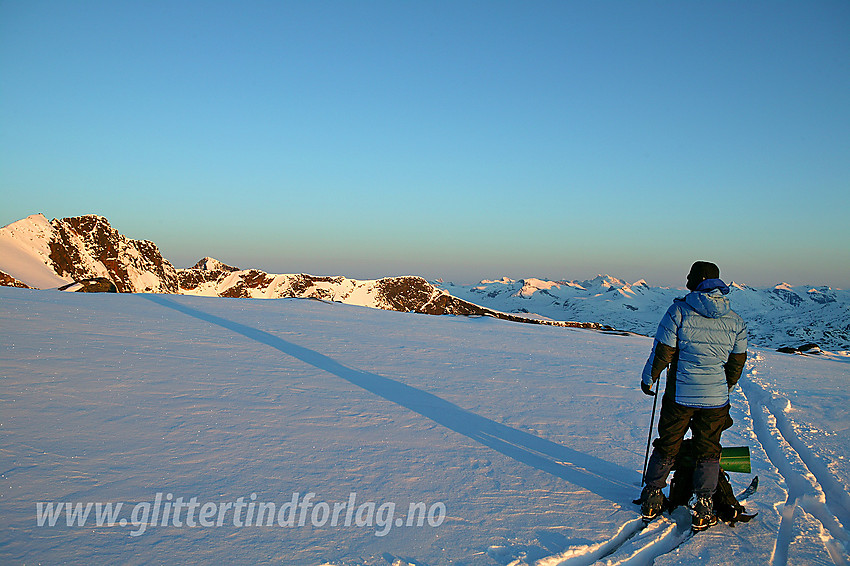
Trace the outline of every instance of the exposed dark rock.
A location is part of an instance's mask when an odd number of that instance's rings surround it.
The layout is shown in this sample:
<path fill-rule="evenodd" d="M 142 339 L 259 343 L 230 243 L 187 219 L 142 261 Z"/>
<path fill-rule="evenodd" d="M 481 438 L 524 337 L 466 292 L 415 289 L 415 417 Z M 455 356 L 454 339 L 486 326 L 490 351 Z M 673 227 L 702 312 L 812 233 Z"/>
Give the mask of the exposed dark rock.
<path fill-rule="evenodd" d="M 177 270 L 177 274 L 180 290 L 194 290 L 203 284 L 213 282 L 218 282 L 231 274 L 231 273 L 241 271 L 236 267 L 230 266 L 212 258 L 206 257 L 197 262 L 192 268 Z"/>
<path fill-rule="evenodd" d="M 190 269 L 181 269 L 177 271 L 179 287 L 182 290 L 195 290 L 201 285 L 205 283 L 217 281 L 224 275 L 224 272 L 209 271 L 201 269 L 192 268 Z"/>
<path fill-rule="evenodd" d="M 240 278 L 238 282 L 225 290 L 220 296 L 234 298 L 250 298 L 249 289 L 265 288 L 272 282 L 273 277 L 260 270 L 247 270 Z"/>
<path fill-rule="evenodd" d="M 228 272 L 241 271 L 240 268 L 231 266 L 210 257 L 205 257 L 198 261 L 191 269 L 194 269 L 221 272 L 219 271 Z"/>
<path fill-rule="evenodd" d="M 777 351 L 782 353 L 801 354 L 821 354 L 822 351 L 819 345 L 814 343 L 807 343 L 797 347 L 783 346 L 777 349 Z"/>
<path fill-rule="evenodd" d="M 787 289 L 779 288 L 774 288 L 772 291 L 777 297 L 793 306 L 798 306 L 803 302 L 803 298 L 794 292 Z"/>
<path fill-rule="evenodd" d="M 826 304 L 836 302 L 836 298 L 833 291 L 827 287 L 823 287 L 821 288 L 814 288 L 809 290 L 807 294 L 810 299 L 820 304 Z"/>
<path fill-rule="evenodd" d="M 74 292 L 99 293 L 117 293 L 118 289 L 116 285 L 107 278 L 101 277 L 97 277 L 93 278 L 89 278 L 78 281 L 59 287 L 58 290 L 63 291 L 67 290 L 75 286 L 81 286 Z"/>
<path fill-rule="evenodd" d="M 341 284 L 345 278 L 340 276 L 331 277 L 329 276 L 314 276 L 306 274 L 300 274 L 291 278 L 288 282 L 288 288 L 287 297 L 311 297 L 326 300 L 332 300 L 332 296 L 327 290 L 323 289 L 315 288 L 315 283 L 322 283 Z"/>
<path fill-rule="evenodd" d="M 5 286 L 21 288 L 30 288 L 29 286 L 20 281 L 4 272 L 0 271 L 0 286 Z"/>
<path fill-rule="evenodd" d="M 428 281 L 421 277 L 405 276 L 381 279 L 377 283 L 378 297 L 384 302 L 389 309 L 404 312 L 422 312 L 431 301 L 435 288 Z"/>
<path fill-rule="evenodd" d="M 153 292 L 176 293 L 178 289 L 177 272 L 171 264 L 163 258 L 156 245 L 150 241 L 128 239 L 112 228 L 106 219 L 94 214 L 51 221 L 55 231 L 53 240 L 49 243 L 51 260 L 58 275 L 79 280 L 101 276 L 101 273 L 92 272 L 92 264 L 97 261 L 104 266 L 109 276 L 120 292 Z"/>

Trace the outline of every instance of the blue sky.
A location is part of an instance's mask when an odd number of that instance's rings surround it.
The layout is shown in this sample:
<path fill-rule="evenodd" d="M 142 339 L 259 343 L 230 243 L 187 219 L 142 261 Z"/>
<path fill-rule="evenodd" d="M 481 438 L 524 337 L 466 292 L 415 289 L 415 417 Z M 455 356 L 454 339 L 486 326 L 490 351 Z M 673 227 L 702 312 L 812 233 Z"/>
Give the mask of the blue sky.
<path fill-rule="evenodd" d="M 176 266 L 189 266 L 205 254 L 242 267 L 366 278 L 409 273 L 464 282 L 503 276 L 580 279 L 602 273 L 664 285 L 681 285 L 693 259 L 715 260 L 725 278 L 760 286 L 779 282 L 850 286 L 850 2 L 829 2 L 281 2 L 52 2 L 0 0 L 0 223 L 4 225 L 39 211 L 49 218 L 91 213 L 105 215 L 122 234 L 155 241 Z"/>

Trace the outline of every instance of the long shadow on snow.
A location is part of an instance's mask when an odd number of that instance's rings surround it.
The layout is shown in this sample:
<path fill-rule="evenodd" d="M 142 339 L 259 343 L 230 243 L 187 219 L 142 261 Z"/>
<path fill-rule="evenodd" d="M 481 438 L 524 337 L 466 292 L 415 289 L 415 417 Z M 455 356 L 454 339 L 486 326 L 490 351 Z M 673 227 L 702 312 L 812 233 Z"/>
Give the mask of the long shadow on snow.
<path fill-rule="evenodd" d="M 634 471 L 496 422 L 466 410 L 435 395 L 385 377 L 347 367 L 327 356 L 284 340 L 267 332 L 186 306 L 160 295 L 142 295 L 147 299 L 157 304 L 222 327 L 269 346 L 312 366 L 328 372 L 383 398 L 396 403 L 520 462 L 563 479 L 588 490 L 607 500 L 626 506 L 634 495 L 635 486 L 639 481 Z"/>

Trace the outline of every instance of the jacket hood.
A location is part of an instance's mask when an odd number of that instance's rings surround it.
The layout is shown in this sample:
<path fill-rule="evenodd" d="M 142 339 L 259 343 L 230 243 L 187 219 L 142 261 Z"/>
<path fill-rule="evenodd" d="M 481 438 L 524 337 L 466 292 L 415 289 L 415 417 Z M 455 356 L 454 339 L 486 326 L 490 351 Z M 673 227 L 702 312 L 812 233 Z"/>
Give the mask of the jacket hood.
<path fill-rule="evenodd" d="M 730 293 L 730 288 L 722 280 L 718 278 L 712 279 L 707 279 L 698 284 L 693 291 L 706 292 L 716 289 L 720 289 L 721 293 L 725 295 Z"/>
<path fill-rule="evenodd" d="M 729 301 L 723 294 L 720 289 L 715 288 L 707 292 L 692 292 L 685 296 L 685 302 L 699 314 L 708 318 L 718 318 L 728 313 L 731 309 Z"/>

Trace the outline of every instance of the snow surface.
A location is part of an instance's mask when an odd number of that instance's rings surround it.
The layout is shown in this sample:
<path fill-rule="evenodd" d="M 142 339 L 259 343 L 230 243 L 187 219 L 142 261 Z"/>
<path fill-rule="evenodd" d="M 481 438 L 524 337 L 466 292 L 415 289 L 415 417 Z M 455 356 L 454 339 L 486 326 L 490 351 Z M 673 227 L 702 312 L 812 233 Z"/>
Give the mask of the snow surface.
<path fill-rule="evenodd" d="M 722 524 L 691 537 L 683 508 L 642 530 L 635 505 L 652 403 L 636 386 L 651 343 L 650 338 L 474 318 L 416 315 L 307 300 L 258 300 L 134 294 L 84 294 L 0 288 L 0 428 L 3 432 L 0 472 L 0 563 L 143 563 L 524 565 L 629 564 L 847 564 L 850 535 L 850 423 L 849 364 L 755 349 L 733 398 L 734 427 L 723 435 L 725 445 L 749 445 L 761 489 L 745 503 L 760 516 L 734 528 Z M 447 517 L 439 526 L 394 526 L 381 537 L 375 525 L 299 526 L 150 526 L 137 537 L 134 524 L 68 526 L 63 516 L 55 526 L 37 526 L 38 502 L 125 502 L 124 518 L 136 503 L 153 502 L 157 493 L 209 502 L 255 501 L 285 503 L 296 493 L 314 492 L 316 502 L 345 502 L 354 491 L 358 502 L 395 503 L 397 515 L 405 514 L 409 502 L 444 503 Z M 749 474 L 731 474 L 737 492 L 751 480 Z"/>

